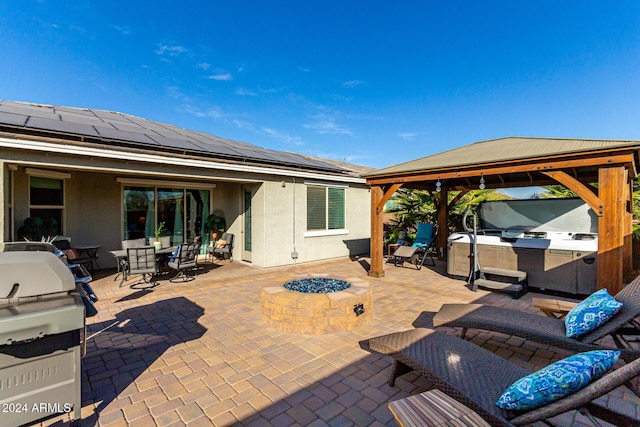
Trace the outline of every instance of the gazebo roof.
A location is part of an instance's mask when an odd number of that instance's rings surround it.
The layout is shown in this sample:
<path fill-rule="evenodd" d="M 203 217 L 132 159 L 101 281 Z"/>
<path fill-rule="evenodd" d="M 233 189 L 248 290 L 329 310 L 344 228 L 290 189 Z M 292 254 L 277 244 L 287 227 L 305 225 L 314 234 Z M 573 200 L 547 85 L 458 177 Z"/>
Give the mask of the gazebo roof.
<path fill-rule="evenodd" d="M 560 184 L 571 190 L 587 203 L 598 217 L 598 268 L 597 273 L 598 289 L 607 287 L 612 293 L 622 289 L 623 274 L 631 274 L 631 233 L 632 179 L 636 178 L 640 144 L 639 140 L 610 140 L 508 137 L 480 142 L 363 174 L 372 190 L 372 207 L 371 268 L 369 274 L 380 278 L 385 274 L 382 262 L 382 214 L 385 202 L 400 188 L 419 188 L 431 191 L 436 202 L 438 223 L 442 232 L 437 235 L 437 243 L 443 258 L 448 236 L 447 217 L 448 211 L 462 195 L 475 188 L 483 189 Z M 452 200 L 447 199 L 450 190 L 460 191 Z"/>
<path fill-rule="evenodd" d="M 640 149 L 640 140 L 567 139 L 557 138 L 518 137 L 506 137 L 497 139 L 482 141 L 407 162 L 376 170 L 362 175 L 366 178 L 399 175 L 420 171 L 439 170 L 468 166 L 505 163 L 527 159 L 552 157 L 569 155 L 573 153 L 581 153 L 615 149 Z"/>

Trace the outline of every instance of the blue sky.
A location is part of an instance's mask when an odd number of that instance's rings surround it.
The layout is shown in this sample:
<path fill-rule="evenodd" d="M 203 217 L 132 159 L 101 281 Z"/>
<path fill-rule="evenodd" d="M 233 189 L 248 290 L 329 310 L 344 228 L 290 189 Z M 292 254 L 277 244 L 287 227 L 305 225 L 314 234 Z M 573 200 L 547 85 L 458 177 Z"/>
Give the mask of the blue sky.
<path fill-rule="evenodd" d="M 381 168 L 483 140 L 511 136 L 628 139 L 640 139 L 640 1 L 600 1 L 344 1 L 113 1 L 87 2 L 43 0 L 0 1 L 0 99 L 113 110 L 279 150 L 292 151 Z"/>

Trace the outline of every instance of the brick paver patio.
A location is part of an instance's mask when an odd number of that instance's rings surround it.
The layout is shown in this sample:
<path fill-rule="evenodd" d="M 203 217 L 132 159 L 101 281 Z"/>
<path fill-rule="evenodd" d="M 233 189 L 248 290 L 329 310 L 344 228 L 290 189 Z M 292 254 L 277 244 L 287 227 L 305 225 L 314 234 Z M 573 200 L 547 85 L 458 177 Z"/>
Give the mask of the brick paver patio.
<path fill-rule="evenodd" d="M 386 277 L 379 279 L 367 277 L 368 258 L 358 258 L 263 270 L 236 262 L 222 261 L 216 266 L 205 264 L 194 281 L 172 284 L 163 276 L 154 289 L 119 288 L 113 274 L 94 281 L 92 285 L 101 299 L 97 304 L 99 315 L 88 319 L 88 334 L 92 335 L 83 362 L 82 398 L 84 426 L 219 426 L 236 425 L 259 426 L 394 426 L 395 422 L 387 406 L 388 402 L 429 389 L 429 383 L 412 373 L 399 378 L 393 388 L 387 385 L 391 359 L 366 350 L 366 340 L 371 337 L 412 328 L 418 324 L 429 324 L 429 317 L 445 302 L 479 302 L 538 312 L 530 304 L 535 292 L 514 301 L 508 296 L 482 291 L 470 292 L 461 281 L 444 276 L 445 265 L 417 270 L 408 264 L 404 268 L 386 264 Z M 284 333 L 263 324 L 260 301 L 261 283 L 304 273 L 336 274 L 342 277 L 357 277 L 370 282 L 374 292 L 373 320 L 355 331 L 315 336 Z M 474 342 L 524 367 L 536 369 L 569 354 L 547 346 L 504 335 L 469 331 Z M 628 391 L 619 389 L 609 397 L 609 404 L 637 417 L 639 400 Z M 591 425 L 583 415 L 572 413 L 555 420 L 560 425 Z M 43 425 L 66 425 L 65 417 L 46 421 Z"/>

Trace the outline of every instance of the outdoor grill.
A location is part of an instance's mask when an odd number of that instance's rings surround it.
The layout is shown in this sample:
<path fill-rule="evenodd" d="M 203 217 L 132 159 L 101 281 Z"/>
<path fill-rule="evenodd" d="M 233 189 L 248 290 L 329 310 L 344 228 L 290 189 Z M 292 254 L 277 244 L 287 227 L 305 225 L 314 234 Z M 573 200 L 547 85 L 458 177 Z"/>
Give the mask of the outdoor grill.
<path fill-rule="evenodd" d="M 35 249 L 5 248 L 5 252 L 0 252 L 0 397 L 1 425 L 15 426 L 33 422 L 50 416 L 71 413 L 75 423 L 81 421 L 81 338 L 84 334 L 85 320 L 85 305 L 72 271 L 53 253 Z"/>

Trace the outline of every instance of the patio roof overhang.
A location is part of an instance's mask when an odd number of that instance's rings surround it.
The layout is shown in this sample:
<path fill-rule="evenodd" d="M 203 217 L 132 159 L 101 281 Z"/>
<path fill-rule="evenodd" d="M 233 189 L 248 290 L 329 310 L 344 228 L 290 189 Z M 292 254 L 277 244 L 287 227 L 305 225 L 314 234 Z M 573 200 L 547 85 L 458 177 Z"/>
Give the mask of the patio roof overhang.
<path fill-rule="evenodd" d="M 382 254 L 382 211 L 387 200 L 401 187 L 430 191 L 438 211 L 439 234 L 438 243 L 440 258 L 445 259 L 448 234 L 446 225 L 448 212 L 460 197 L 448 202 L 447 191 L 459 191 L 463 194 L 479 187 L 481 177 L 487 189 L 561 184 L 572 190 L 590 206 L 599 218 L 598 288 L 607 288 L 613 293 L 621 288 L 624 276 L 631 276 L 631 259 L 632 182 L 637 176 L 640 141 L 580 140 L 512 137 L 480 142 L 420 159 L 374 171 L 363 176 L 372 189 L 371 222 L 371 276 L 380 277 L 384 276 Z M 435 192 L 438 180 L 441 185 L 442 192 Z"/>
<path fill-rule="evenodd" d="M 304 178 L 362 184 L 364 180 L 358 177 L 321 171 L 295 169 L 284 166 L 276 167 L 270 165 L 248 164 L 240 162 L 227 162 L 192 156 L 137 149 L 96 145 L 56 138 L 35 137 L 27 135 L 6 133 L 0 130 L 0 149 L 11 150 L 22 153 L 17 161 L 9 156 L 5 158 L 8 162 L 18 164 L 35 164 L 25 159 L 25 153 L 33 153 L 37 159 L 37 164 L 59 168 L 145 175 L 159 175 L 167 178 L 212 179 L 234 180 L 245 182 L 260 182 L 260 177 L 271 175 L 286 177 L 292 176 Z M 243 178 L 229 178 L 235 174 Z M 255 178 L 246 178 L 251 175 Z"/>

